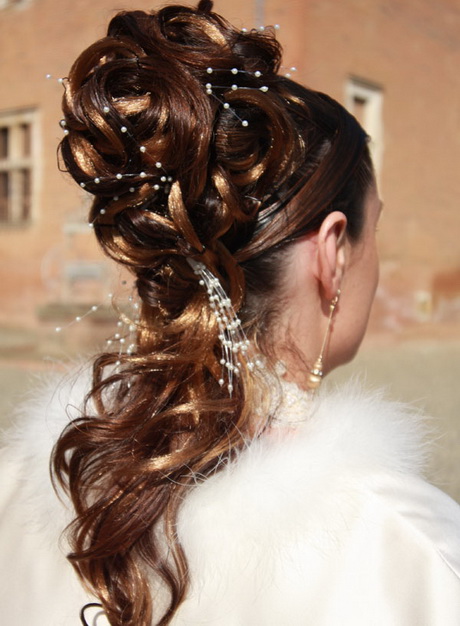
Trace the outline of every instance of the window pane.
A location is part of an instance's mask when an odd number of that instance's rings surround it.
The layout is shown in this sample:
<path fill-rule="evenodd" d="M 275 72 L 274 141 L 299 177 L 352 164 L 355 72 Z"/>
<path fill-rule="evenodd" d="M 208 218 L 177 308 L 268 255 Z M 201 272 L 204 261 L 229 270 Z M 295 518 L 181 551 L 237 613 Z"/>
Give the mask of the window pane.
<path fill-rule="evenodd" d="M 30 156 L 31 152 L 31 129 L 30 124 L 21 124 L 20 129 L 22 140 L 21 144 L 22 152 L 22 156 Z"/>
<path fill-rule="evenodd" d="M 30 217 L 31 195 L 31 181 L 30 170 L 25 169 L 20 172 L 21 187 L 20 185 L 21 199 L 21 219 L 26 220 Z"/>
<path fill-rule="evenodd" d="M 0 222 L 7 222 L 9 215 L 9 177 L 7 172 L 0 172 Z"/>
<path fill-rule="evenodd" d="M 363 126 L 365 119 L 365 111 L 367 103 L 366 99 L 358 96 L 354 96 L 353 101 L 353 109 L 352 113 L 360 123 Z"/>
<path fill-rule="evenodd" d="M 6 159 L 8 156 L 8 135 L 9 129 L 5 127 L 1 127 L 3 128 L 0 128 L 0 159 Z"/>
<path fill-rule="evenodd" d="M 34 110 L 20 110 L 9 113 L 0 113 L 0 223 L 15 225 L 20 225 L 29 221 L 33 210 L 33 170 L 34 164 L 32 157 L 34 146 L 34 130 L 36 122 Z"/>

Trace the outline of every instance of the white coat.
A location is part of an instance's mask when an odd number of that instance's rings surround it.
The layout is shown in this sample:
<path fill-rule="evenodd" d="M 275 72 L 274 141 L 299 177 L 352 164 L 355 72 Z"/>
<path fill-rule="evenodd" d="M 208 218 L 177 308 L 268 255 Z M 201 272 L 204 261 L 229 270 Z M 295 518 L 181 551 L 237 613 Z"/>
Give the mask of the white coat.
<path fill-rule="evenodd" d="M 237 460 L 197 485 L 185 498 L 178 521 L 178 533 L 188 558 L 192 587 L 172 623 L 176 626 L 460 626 L 460 506 L 421 477 L 426 451 L 426 430 L 419 415 L 405 405 L 384 401 L 379 393 L 364 393 L 356 384 L 312 398 L 293 385 L 283 384 L 284 398 L 272 427 L 241 452 Z M 64 558 L 65 546 L 59 546 L 59 536 L 70 516 L 51 490 L 48 469 L 50 450 L 60 431 L 79 405 L 87 383 L 84 376 L 75 383 L 67 382 L 52 393 L 49 386 L 22 408 L 19 429 L 9 434 L 1 462 L 0 517 L 0 611 L 2 623 L 12 626 L 80 626 L 80 607 L 91 601 Z M 99 626 L 108 622 L 97 610 L 87 612 L 88 624 Z"/>

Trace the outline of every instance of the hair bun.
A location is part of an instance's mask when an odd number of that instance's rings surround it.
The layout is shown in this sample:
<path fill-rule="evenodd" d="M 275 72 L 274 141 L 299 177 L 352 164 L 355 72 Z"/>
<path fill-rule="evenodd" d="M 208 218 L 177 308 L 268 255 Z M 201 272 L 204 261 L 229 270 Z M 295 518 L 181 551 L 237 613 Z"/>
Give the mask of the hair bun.
<path fill-rule="evenodd" d="M 203 243 L 210 246 L 236 223 L 245 222 L 254 214 L 254 204 L 246 198 L 258 192 L 257 186 L 279 173 L 279 168 L 270 157 L 271 147 L 290 134 L 284 120 L 284 109 L 276 104 L 276 94 L 266 93 L 272 86 L 280 61 L 280 46 L 269 32 L 240 32 L 212 11 L 212 2 L 204 0 L 197 7 L 170 6 L 150 14 L 140 11 L 118 13 L 110 22 L 107 36 L 91 46 L 77 59 L 70 72 L 64 98 L 64 111 L 68 133 L 61 143 L 61 152 L 65 165 L 77 182 L 96 197 L 91 217 L 99 234 L 98 225 L 116 224 L 119 214 L 132 209 L 134 229 L 139 222 L 139 210 L 171 218 L 168 193 L 174 180 L 180 185 L 183 203 Z M 107 242 L 107 231 L 102 240 Z"/>

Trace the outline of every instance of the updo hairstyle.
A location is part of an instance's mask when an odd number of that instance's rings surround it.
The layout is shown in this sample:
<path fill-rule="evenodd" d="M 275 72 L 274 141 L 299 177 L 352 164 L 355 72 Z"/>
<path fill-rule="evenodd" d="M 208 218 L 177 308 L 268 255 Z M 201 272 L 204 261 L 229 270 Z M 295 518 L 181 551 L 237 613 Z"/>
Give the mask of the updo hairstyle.
<path fill-rule="evenodd" d="M 136 350 L 131 354 L 102 353 L 96 360 L 85 415 L 68 425 L 54 450 L 54 473 L 71 496 L 77 516 L 71 530 L 72 562 L 84 582 L 99 597 L 112 625 L 168 624 L 188 590 L 187 562 L 174 531 L 181 498 L 199 476 L 206 476 L 241 450 L 250 434 L 258 378 L 243 365 L 232 395 L 218 382 L 221 375 L 219 329 L 203 290 L 187 259 L 197 259 L 219 278 L 257 351 L 270 355 L 270 337 L 283 277 L 283 259 L 292 241 L 319 227 L 327 214 L 338 209 L 347 216 L 349 238 L 357 240 L 362 230 L 364 199 L 373 176 L 366 135 L 354 118 L 329 96 L 307 89 L 279 74 L 282 52 L 272 29 L 240 31 L 212 12 L 212 1 L 201 0 L 197 8 L 171 6 L 149 13 L 138 11 L 122 12 L 111 20 L 107 36 L 86 49 L 73 65 L 66 83 L 63 105 L 66 134 L 60 145 L 61 160 L 73 179 L 94 196 L 89 220 L 104 251 L 134 273 L 140 302 Z M 169 604 L 155 603 L 148 580 L 162 584 L 169 592 Z"/>

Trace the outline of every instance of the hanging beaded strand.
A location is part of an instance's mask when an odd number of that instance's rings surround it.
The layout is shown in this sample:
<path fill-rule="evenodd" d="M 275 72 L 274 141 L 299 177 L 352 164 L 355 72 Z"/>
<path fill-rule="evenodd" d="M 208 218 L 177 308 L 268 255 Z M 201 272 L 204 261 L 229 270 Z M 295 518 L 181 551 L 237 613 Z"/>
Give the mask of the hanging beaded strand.
<path fill-rule="evenodd" d="M 222 375 L 218 382 L 222 387 L 225 383 L 225 375 L 227 379 L 227 388 L 231 398 L 234 387 L 234 376 L 238 375 L 242 366 L 240 359 L 244 359 L 248 369 L 252 372 L 255 367 L 262 367 L 262 363 L 258 360 L 252 361 L 248 354 L 250 349 L 250 342 L 247 338 L 242 327 L 241 322 L 233 308 L 231 301 L 228 297 L 219 280 L 203 263 L 187 258 L 189 264 L 200 279 L 199 284 L 206 288 L 211 309 L 216 319 L 219 330 L 219 338 L 222 348 L 222 356 L 220 360 L 222 367 Z"/>
<path fill-rule="evenodd" d="M 80 315 L 76 316 L 68 323 L 62 326 L 56 326 L 54 330 L 56 333 L 60 333 L 65 330 L 72 326 L 81 322 L 86 318 L 91 315 L 95 314 L 104 304 L 103 303 L 99 303 L 93 305 L 84 313 Z M 106 298 L 112 302 L 113 298 L 113 293 L 109 292 L 111 293 L 107 293 Z"/>

